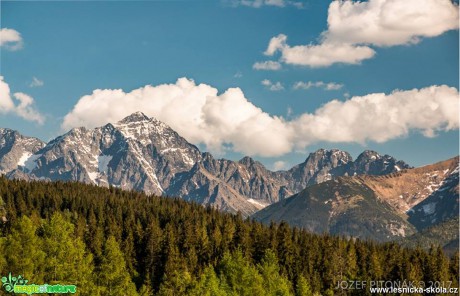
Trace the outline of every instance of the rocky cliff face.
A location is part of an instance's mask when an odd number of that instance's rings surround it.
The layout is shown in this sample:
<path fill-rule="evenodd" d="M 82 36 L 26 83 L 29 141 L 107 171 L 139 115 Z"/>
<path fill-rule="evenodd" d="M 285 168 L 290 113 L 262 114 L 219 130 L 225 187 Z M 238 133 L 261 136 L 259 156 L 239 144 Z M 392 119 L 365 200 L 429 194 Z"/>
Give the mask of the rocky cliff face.
<path fill-rule="evenodd" d="M 45 146 L 45 143 L 38 139 L 24 136 L 13 130 L 4 128 L 0 128 L 0 174 L 5 174 L 20 167 L 27 168 L 31 164 L 30 160 L 36 152 Z"/>
<path fill-rule="evenodd" d="M 0 161 L 2 172 L 12 178 L 56 180 L 73 180 L 103 186 L 112 186 L 143 191 L 150 194 L 176 196 L 202 204 L 209 204 L 231 212 L 240 211 L 246 216 L 300 191 L 309 185 L 320 183 L 340 176 L 358 174 L 370 174 L 379 175 L 404 169 L 407 165 L 388 156 L 381 156 L 375 152 L 367 151 L 360 155 L 355 163 L 347 152 L 334 149 L 328 150 L 321 149 L 309 155 L 304 162 L 287 171 L 272 172 L 250 157 L 245 157 L 239 161 L 216 159 L 209 153 L 202 153 L 193 145 L 189 143 L 166 124 L 137 112 L 116 123 L 93 129 L 76 128 L 46 144 L 36 139 L 24 137 L 15 132 L 17 138 L 25 138 L 15 146 L 11 136 L 1 134 L 0 141 L 6 147 L 14 146 L 14 152 L 0 149 Z"/>

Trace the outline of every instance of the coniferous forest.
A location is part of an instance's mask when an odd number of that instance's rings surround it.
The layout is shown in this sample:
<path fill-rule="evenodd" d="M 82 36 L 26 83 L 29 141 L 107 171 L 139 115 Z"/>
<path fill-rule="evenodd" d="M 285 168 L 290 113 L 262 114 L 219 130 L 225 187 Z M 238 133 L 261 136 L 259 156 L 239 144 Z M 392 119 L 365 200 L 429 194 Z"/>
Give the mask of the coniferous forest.
<path fill-rule="evenodd" d="M 448 258 L 439 246 L 433 246 L 427 251 L 417 248 L 404 248 L 396 243 L 380 243 L 314 234 L 289 226 L 285 223 L 267 225 L 177 199 L 151 196 L 138 192 L 132 192 L 68 182 L 36 182 L 12 181 L 2 177 L 0 181 L 0 274 L 4 276 L 9 273 L 21 275 L 32 283 L 77 284 L 77 295 L 367 295 L 369 291 L 356 289 L 340 290 L 335 288 L 339 281 L 428 281 L 452 282 L 452 287 L 458 287 L 458 254 Z"/>

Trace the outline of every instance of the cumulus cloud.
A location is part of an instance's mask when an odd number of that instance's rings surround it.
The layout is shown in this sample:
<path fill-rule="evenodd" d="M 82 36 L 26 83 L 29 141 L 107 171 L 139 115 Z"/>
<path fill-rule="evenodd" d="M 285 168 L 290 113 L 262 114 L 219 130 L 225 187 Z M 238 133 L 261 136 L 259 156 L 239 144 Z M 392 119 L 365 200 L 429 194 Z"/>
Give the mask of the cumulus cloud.
<path fill-rule="evenodd" d="M 449 30 L 457 29 L 459 25 L 459 17 L 458 6 L 450 0 L 370 0 L 366 2 L 340 1 L 335 0 L 330 4 L 328 12 L 328 29 L 325 35 L 325 39 L 340 42 L 356 44 L 371 44 L 377 46 L 390 46 L 415 43 L 424 37 L 433 37 L 438 36 Z"/>
<path fill-rule="evenodd" d="M 439 131 L 458 129 L 459 125 L 459 94 L 457 89 L 444 85 L 404 91 L 397 90 L 387 95 L 383 93 L 375 93 L 364 96 L 357 96 L 343 102 L 335 99 L 318 109 L 312 114 L 302 114 L 293 124 L 298 132 L 296 143 L 300 147 L 304 147 L 314 142 L 320 141 L 337 142 L 351 142 L 364 143 L 368 141 L 383 142 L 396 138 L 408 135 L 410 130 L 419 131 L 427 137 L 432 137 Z"/>
<path fill-rule="evenodd" d="M 410 90 L 396 90 L 390 94 L 376 93 L 358 97 L 353 97 L 345 101 L 334 100 L 324 105 L 312 113 L 305 113 L 291 119 L 270 115 L 250 102 L 240 88 L 231 88 L 220 94 L 217 89 L 205 84 L 197 84 L 192 80 L 181 78 L 174 84 L 164 84 L 156 86 L 146 86 L 127 93 L 119 89 L 94 90 L 92 94 L 83 96 L 65 117 L 62 125 L 63 129 L 81 126 L 92 127 L 104 125 L 108 122 L 116 122 L 128 115 L 139 110 L 166 123 L 193 144 L 204 144 L 211 152 L 223 153 L 227 147 L 247 155 L 278 156 L 297 150 L 304 149 L 308 146 L 321 141 L 332 142 L 347 142 L 364 143 L 368 141 L 382 142 L 407 135 L 411 131 L 418 131 L 429 138 L 438 132 L 459 129 L 459 94 L 457 89 L 443 85 Z"/>
<path fill-rule="evenodd" d="M 280 7 L 293 6 L 299 8 L 304 8 L 304 3 L 301 1 L 278 0 L 277 0 L 233 0 L 232 3 L 235 6 L 239 6 L 239 5 L 251 7 L 255 8 L 259 8 L 263 6 L 273 6 Z"/>
<path fill-rule="evenodd" d="M 20 33 L 13 29 L 6 28 L 2 28 L 1 30 L 0 28 L 0 46 L 12 51 L 17 50 L 22 48 L 22 43 L 23 45 L 22 38 L 20 34 Z"/>
<path fill-rule="evenodd" d="M 11 113 L 15 114 L 19 116 L 28 121 L 33 121 L 39 124 L 43 124 L 45 120 L 44 116 L 38 112 L 35 106 L 33 98 L 26 94 L 20 92 L 14 93 L 12 98 L 10 91 L 9 85 L 5 82 L 3 76 L 0 76 L 0 113 L 4 114 Z M 17 104 L 13 101 L 13 97 L 19 103 Z"/>
<path fill-rule="evenodd" d="M 231 144 L 233 150 L 247 154 L 267 156 L 284 154 L 291 150 L 290 131 L 283 118 L 267 114 L 247 100 L 240 88 L 231 88 L 219 95 L 217 89 L 205 84 L 197 84 L 192 80 L 181 78 L 174 84 L 164 84 L 156 86 L 146 86 L 126 93 L 121 90 L 95 90 L 91 95 L 83 96 L 74 107 L 65 117 L 61 128 L 66 129 L 79 126 L 94 127 L 110 122 L 115 122 L 132 113 L 140 110 L 149 116 L 153 116 L 169 125 L 189 141 L 195 144 L 203 144 L 211 151 L 215 153 L 223 153 L 225 145 Z M 271 144 L 272 139 L 278 140 Z"/>
<path fill-rule="evenodd" d="M 274 83 L 267 79 L 265 79 L 260 83 L 265 86 L 267 86 L 265 87 L 271 91 L 279 91 L 284 90 L 284 86 L 279 82 L 276 82 Z"/>
<path fill-rule="evenodd" d="M 343 84 L 332 82 L 326 83 L 322 81 L 318 81 L 314 82 L 312 81 L 304 82 L 300 81 L 295 83 L 294 82 L 293 89 L 299 90 L 297 89 L 302 89 L 307 90 L 314 87 L 317 88 L 321 88 L 328 91 L 337 90 L 341 89 L 343 86 Z"/>
<path fill-rule="evenodd" d="M 276 61 L 265 61 L 263 62 L 258 62 L 254 63 L 253 68 L 253 69 L 258 70 L 274 70 L 272 71 L 280 70 L 281 68 L 281 63 L 280 63 Z"/>
<path fill-rule="evenodd" d="M 356 2 L 348 0 L 335 0 L 329 5 L 328 16 L 328 29 L 322 33 L 318 44 L 313 44 L 290 46 L 287 42 L 287 36 L 283 34 L 273 37 L 270 41 L 265 54 L 272 57 L 277 51 L 281 53 L 280 61 L 290 64 L 314 67 L 325 67 L 337 63 L 358 64 L 375 56 L 375 51 L 369 46 L 378 46 L 376 47 L 414 44 L 419 42 L 421 38 L 438 36 L 450 30 L 458 29 L 459 23 L 459 17 L 458 6 L 450 0 L 371 0 L 364 2 Z"/>
<path fill-rule="evenodd" d="M 32 81 L 29 85 L 29 87 L 40 87 L 44 85 L 44 82 L 36 77 L 33 77 Z"/>
<path fill-rule="evenodd" d="M 270 40 L 268 47 L 264 54 L 271 56 L 275 54 L 277 51 L 281 51 L 281 56 L 280 61 L 288 64 L 315 67 L 324 67 L 329 66 L 335 63 L 358 64 L 364 60 L 372 58 L 375 54 L 375 51 L 371 48 L 367 46 L 333 42 L 326 42 L 316 45 L 306 45 L 290 46 L 286 43 L 287 39 L 287 35 L 281 34 Z"/>

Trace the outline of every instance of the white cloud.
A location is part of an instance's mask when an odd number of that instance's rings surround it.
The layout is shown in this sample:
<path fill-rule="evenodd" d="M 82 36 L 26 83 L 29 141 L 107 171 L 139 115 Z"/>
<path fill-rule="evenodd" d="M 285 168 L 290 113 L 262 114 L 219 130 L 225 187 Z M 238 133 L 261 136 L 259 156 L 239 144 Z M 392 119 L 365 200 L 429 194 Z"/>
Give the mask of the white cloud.
<path fill-rule="evenodd" d="M 34 106 L 34 102 L 33 98 L 26 94 L 18 92 L 14 94 L 15 99 L 19 101 L 19 106 L 18 104 L 15 108 L 15 113 L 19 116 L 29 121 L 34 121 L 38 123 L 39 124 L 43 124 L 44 122 L 44 116 L 39 113 L 35 108 Z"/>
<path fill-rule="evenodd" d="M 293 123 L 299 137 L 296 141 L 296 145 L 303 148 L 313 142 L 323 141 L 334 142 L 352 142 L 363 143 L 367 141 L 384 142 L 398 137 L 407 136 L 410 130 L 419 131 L 424 135 L 429 137 L 434 136 L 437 131 L 445 131 L 459 128 L 459 96 L 458 89 L 442 85 L 405 91 L 397 90 L 387 95 L 383 93 L 375 93 L 364 96 L 354 97 L 343 102 L 334 100 L 317 109 L 314 114 L 303 114 Z"/>
<path fill-rule="evenodd" d="M 44 85 L 44 82 L 36 77 L 33 77 L 32 81 L 29 85 L 29 87 L 40 87 Z"/>
<path fill-rule="evenodd" d="M 280 70 L 281 68 L 281 63 L 280 63 L 276 61 L 265 61 L 263 62 L 258 62 L 254 63 L 253 68 L 253 69 L 258 70 L 274 70 L 272 71 Z"/>
<path fill-rule="evenodd" d="M 279 82 L 274 83 L 267 79 L 263 79 L 265 80 L 261 81 L 261 84 L 265 86 L 271 91 L 279 91 L 284 90 L 284 86 Z"/>
<path fill-rule="evenodd" d="M 328 12 L 328 30 L 322 33 L 319 44 L 314 44 L 291 46 L 287 44 L 287 36 L 283 34 L 273 37 L 270 41 L 265 54 L 272 57 L 278 50 L 281 54 L 280 61 L 289 64 L 316 67 L 325 67 L 337 63 L 358 64 L 375 56 L 375 52 L 370 46 L 391 46 L 417 43 L 421 38 L 438 36 L 449 30 L 458 29 L 459 14 L 457 5 L 448 0 L 371 0 L 364 2 L 357 2 L 346 0 L 335 0 L 330 4 Z"/>
<path fill-rule="evenodd" d="M 304 3 L 301 1 L 278 0 L 233 0 L 232 3 L 235 6 L 241 5 L 255 8 L 259 8 L 263 6 L 273 6 L 280 7 L 293 6 L 299 8 L 299 9 L 304 8 Z"/>
<path fill-rule="evenodd" d="M 33 121 L 39 124 L 43 124 L 45 120 L 44 116 L 39 113 L 36 109 L 34 105 L 34 101 L 32 97 L 23 93 L 19 92 L 13 94 L 14 99 L 18 101 L 19 105 L 16 105 L 11 96 L 9 85 L 5 82 L 3 76 L 0 76 L 0 113 L 6 114 L 8 113 L 12 113 L 17 115 L 28 121 Z"/>
<path fill-rule="evenodd" d="M 271 116 L 249 102 L 239 88 L 231 88 L 219 95 L 217 89 L 205 84 L 197 84 L 192 80 L 181 78 L 174 84 L 164 84 L 156 86 L 146 86 L 126 93 L 121 90 L 95 90 L 91 95 L 83 96 L 74 107 L 72 111 L 65 116 L 62 126 L 63 130 L 79 126 L 95 127 L 110 122 L 115 122 L 132 113 L 140 110 L 149 116 L 153 116 L 169 125 L 189 141 L 195 144 L 204 143 L 209 150 L 215 153 L 223 153 L 225 144 L 232 144 L 233 149 L 246 154 L 268 156 L 285 154 L 292 149 L 290 138 L 291 132 L 281 117 Z M 275 138 L 276 142 L 270 143 Z"/>
<path fill-rule="evenodd" d="M 318 81 L 314 82 L 312 81 L 304 82 L 300 81 L 295 83 L 294 82 L 293 89 L 302 89 L 307 90 L 313 87 L 317 88 L 321 88 L 328 91 L 333 90 L 338 90 L 342 88 L 343 84 L 332 82 L 326 83 L 322 81 Z"/>
<path fill-rule="evenodd" d="M 367 46 L 361 46 L 343 43 L 333 43 L 329 42 L 316 45 L 306 45 L 290 46 L 286 43 L 287 39 L 287 35 L 280 34 L 270 40 L 267 50 L 265 52 L 266 55 L 274 55 L 277 51 L 281 52 L 280 62 L 281 61 L 287 64 L 315 67 L 325 67 L 337 63 L 358 64 L 363 60 L 372 58 L 375 54 L 375 51 L 371 48 Z"/>
<path fill-rule="evenodd" d="M 22 48 L 22 38 L 20 34 L 20 33 L 13 29 L 3 28 L 1 29 L 0 30 L 0 47 L 5 47 L 6 49 L 14 51 Z"/>
<path fill-rule="evenodd" d="M 192 80 L 181 78 L 174 84 L 166 84 L 155 86 L 146 86 L 127 93 L 121 90 L 95 90 L 92 94 L 82 97 L 64 119 L 62 128 L 66 129 L 79 126 L 93 127 L 102 125 L 108 122 L 115 122 L 132 113 L 140 110 L 168 124 L 191 143 L 204 145 L 212 152 L 222 153 L 228 143 L 233 150 L 249 155 L 272 156 L 279 156 L 321 141 L 332 142 L 347 142 L 364 143 L 368 141 L 382 142 L 408 135 L 409 131 L 418 131 L 427 136 L 433 136 L 439 131 L 459 129 L 459 94 L 457 89 L 443 85 L 405 91 L 397 90 L 389 94 L 377 93 L 352 98 L 343 102 L 336 100 L 331 101 L 312 113 L 306 113 L 289 120 L 268 114 L 250 102 L 239 88 L 231 88 L 220 94 L 217 89 L 205 84 L 197 84 Z"/>
<path fill-rule="evenodd" d="M 422 37 L 433 37 L 438 36 L 449 30 L 457 29 L 459 25 L 459 14 L 457 5 L 450 0 L 370 0 L 366 2 L 340 1 L 334 1 L 330 4 L 328 14 L 328 30 L 325 34 L 325 39 L 339 42 L 357 44 L 371 44 L 377 46 L 390 46 L 415 43 Z"/>

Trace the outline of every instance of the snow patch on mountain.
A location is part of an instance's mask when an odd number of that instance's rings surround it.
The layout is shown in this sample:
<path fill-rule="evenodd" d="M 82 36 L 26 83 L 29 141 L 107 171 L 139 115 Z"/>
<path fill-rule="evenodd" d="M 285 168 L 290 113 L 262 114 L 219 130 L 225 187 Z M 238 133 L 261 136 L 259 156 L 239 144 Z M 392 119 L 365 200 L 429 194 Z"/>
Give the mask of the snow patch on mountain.
<path fill-rule="evenodd" d="M 256 206 L 260 209 L 267 207 L 268 205 L 259 201 L 255 200 L 251 198 L 247 200 L 247 201 Z"/>
<path fill-rule="evenodd" d="M 36 154 L 34 155 L 30 155 L 24 163 L 24 166 L 26 170 L 30 172 L 34 170 L 37 166 L 38 165 L 36 161 L 38 159 L 43 155 L 39 154 Z"/>
<path fill-rule="evenodd" d="M 108 169 L 108 165 L 111 160 L 112 160 L 113 156 L 109 155 L 101 155 L 99 156 L 98 157 L 98 171 L 101 173 L 107 174 Z"/>
<path fill-rule="evenodd" d="M 31 152 L 27 151 L 25 151 L 22 155 L 18 161 L 18 166 L 25 166 L 25 163 L 29 158 L 32 154 Z"/>

